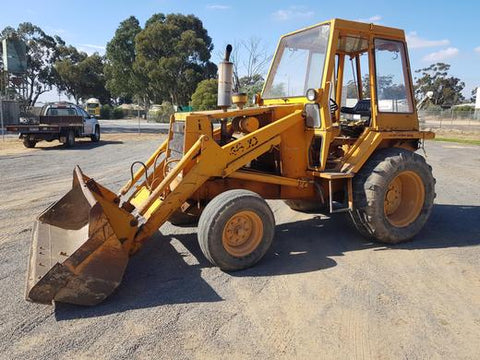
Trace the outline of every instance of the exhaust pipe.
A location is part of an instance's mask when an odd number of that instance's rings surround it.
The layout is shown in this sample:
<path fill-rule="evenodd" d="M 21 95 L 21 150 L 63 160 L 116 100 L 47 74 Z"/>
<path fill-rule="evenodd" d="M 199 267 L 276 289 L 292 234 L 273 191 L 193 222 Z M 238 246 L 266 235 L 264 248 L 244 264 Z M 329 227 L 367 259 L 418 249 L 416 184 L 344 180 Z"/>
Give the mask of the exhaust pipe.
<path fill-rule="evenodd" d="M 224 61 L 220 62 L 218 66 L 218 99 L 217 103 L 218 107 L 226 111 L 232 104 L 233 73 L 233 62 L 230 62 L 230 57 L 232 50 L 232 45 L 228 44 L 226 48 L 225 56 Z"/>

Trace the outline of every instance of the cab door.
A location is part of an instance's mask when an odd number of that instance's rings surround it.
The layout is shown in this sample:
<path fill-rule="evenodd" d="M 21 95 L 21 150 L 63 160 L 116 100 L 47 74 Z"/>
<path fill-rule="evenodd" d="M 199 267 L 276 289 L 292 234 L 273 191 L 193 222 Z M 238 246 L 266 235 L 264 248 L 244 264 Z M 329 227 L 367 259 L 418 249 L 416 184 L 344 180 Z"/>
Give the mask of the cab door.
<path fill-rule="evenodd" d="M 83 109 L 79 107 L 77 109 L 77 113 L 81 116 L 83 117 L 83 121 L 84 127 L 83 133 L 86 135 L 91 135 L 92 133 L 93 135 L 95 118 L 93 117 L 89 114 Z"/>
<path fill-rule="evenodd" d="M 372 57 L 375 88 L 375 101 L 374 105 L 375 111 L 374 128 L 382 130 L 418 130 L 418 124 L 416 110 L 413 101 L 413 95 L 410 66 L 408 60 L 407 49 L 404 41 L 393 39 L 388 39 L 375 37 L 373 40 L 373 50 L 371 53 Z"/>

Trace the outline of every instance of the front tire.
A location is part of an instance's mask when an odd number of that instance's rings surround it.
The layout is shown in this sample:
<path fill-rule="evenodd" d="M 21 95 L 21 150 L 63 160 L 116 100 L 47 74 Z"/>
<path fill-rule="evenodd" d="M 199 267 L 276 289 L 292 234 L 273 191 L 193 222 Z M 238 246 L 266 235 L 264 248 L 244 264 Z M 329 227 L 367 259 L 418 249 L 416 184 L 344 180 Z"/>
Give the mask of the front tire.
<path fill-rule="evenodd" d="M 29 139 L 31 138 L 25 137 L 23 140 L 23 145 L 27 148 L 34 148 L 36 144 L 36 141 L 34 140 Z"/>
<path fill-rule="evenodd" d="M 215 197 L 205 208 L 200 217 L 198 228 L 198 239 L 201 250 L 207 259 L 213 264 L 226 271 L 239 270 L 251 267 L 261 259 L 269 249 L 273 239 L 275 224 L 274 216 L 266 201 L 257 194 L 246 190 L 229 190 Z"/>
<path fill-rule="evenodd" d="M 353 203 L 354 207 L 351 213 L 351 218 L 356 228 L 364 236 L 384 243 L 395 244 L 409 240 L 420 231 L 430 216 L 435 196 L 435 180 L 432 174 L 431 168 L 425 161 L 423 157 L 409 150 L 396 148 L 378 150 L 367 162 L 353 180 L 354 199 Z"/>
<path fill-rule="evenodd" d="M 91 141 L 94 142 L 99 142 L 100 140 L 100 128 L 97 124 L 95 127 L 94 134 L 91 135 Z"/>

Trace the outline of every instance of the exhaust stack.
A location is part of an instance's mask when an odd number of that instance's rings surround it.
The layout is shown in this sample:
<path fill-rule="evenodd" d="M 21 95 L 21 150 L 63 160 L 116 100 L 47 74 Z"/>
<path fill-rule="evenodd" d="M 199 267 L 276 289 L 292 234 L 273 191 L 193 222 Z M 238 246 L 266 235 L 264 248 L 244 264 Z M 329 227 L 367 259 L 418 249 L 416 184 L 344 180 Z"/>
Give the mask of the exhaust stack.
<path fill-rule="evenodd" d="M 218 68 L 218 97 L 217 106 L 226 111 L 232 104 L 232 99 L 233 77 L 233 64 L 230 60 L 230 56 L 232 51 L 232 45 L 228 44 L 226 48 L 225 56 L 224 61 L 220 62 Z"/>

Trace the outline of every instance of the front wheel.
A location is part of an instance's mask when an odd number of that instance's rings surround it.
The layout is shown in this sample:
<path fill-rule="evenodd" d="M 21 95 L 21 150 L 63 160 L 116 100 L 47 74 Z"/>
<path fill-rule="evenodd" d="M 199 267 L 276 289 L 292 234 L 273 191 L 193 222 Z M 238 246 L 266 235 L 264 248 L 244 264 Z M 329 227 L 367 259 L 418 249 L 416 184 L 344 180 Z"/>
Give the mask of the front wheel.
<path fill-rule="evenodd" d="M 94 142 L 99 142 L 100 140 L 100 127 L 97 125 L 96 124 L 94 134 L 91 135 L 91 141 Z"/>
<path fill-rule="evenodd" d="M 430 216 L 435 196 L 435 180 L 432 174 L 431 168 L 425 161 L 423 157 L 411 151 L 398 148 L 380 149 L 367 162 L 362 169 L 353 179 L 354 197 L 354 208 L 351 213 L 351 217 L 356 228 L 365 236 L 384 243 L 394 244 L 409 240 L 420 231 Z"/>
<path fill-rule="evenodd" d="M 271 245 L 274 233 L 275 222 L 273 214 L 266 201 L 257 194 L 246 190 L 229 190 L 215 197 L 205 208 L 200 217 L 198 228 L 198 239 L 201 250 L 207 259 L 213 264 L 227 271 L 244 269 L 252 266 L 263 257 Z"/>
<path fill-rule="evenodd" d="M 36 144 L 36 141 L 34 140 L 29 139 L 31 138 L 25 137 L 23 140 L 23 145 L 27 148 L 34 148 Z"/>

